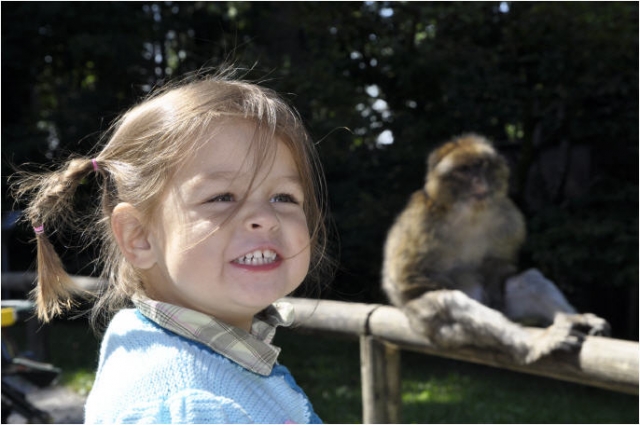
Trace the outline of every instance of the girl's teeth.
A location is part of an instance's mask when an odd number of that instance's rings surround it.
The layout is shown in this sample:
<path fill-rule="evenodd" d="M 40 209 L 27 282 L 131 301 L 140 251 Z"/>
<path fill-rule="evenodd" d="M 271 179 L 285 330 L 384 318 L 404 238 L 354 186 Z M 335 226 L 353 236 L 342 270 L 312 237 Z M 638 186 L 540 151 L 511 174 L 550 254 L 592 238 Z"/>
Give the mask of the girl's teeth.
<path fill-rule="evenodd" d="M 234 261 L 240 264 L 256 265 L 260 265 L 267 264 L 274 262 L 276 258 L 276 252 L 269 250 L 258 250 L 253 252 L 246 254 Z"/>

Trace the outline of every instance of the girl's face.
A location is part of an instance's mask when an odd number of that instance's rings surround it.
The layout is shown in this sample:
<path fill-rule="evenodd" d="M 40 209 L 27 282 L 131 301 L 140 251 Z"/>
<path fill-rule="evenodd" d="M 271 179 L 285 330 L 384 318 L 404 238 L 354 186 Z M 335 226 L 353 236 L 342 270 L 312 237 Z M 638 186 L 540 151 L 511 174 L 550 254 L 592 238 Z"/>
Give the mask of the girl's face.
<path fill-rule="evenodd" d="M 304 197 L 299 174 L 291 153 L 284 143 L 278 140 L 273 165 L 268 161 L 258 172 L 248 194 L 250 182 L 255 173 L 248 153 L 255 127 L 248 121 L 232 121 L 225 125 L 208 140 L 204 140 L 192 159 L 183 166 L 172 180 L 160 204 L 157 215 L 159 225 L 153 229 L 150 237 L 155 263 L 144 275 L 148 295 L 154 299 L 182 306 L 211 315 L 227 323 L 249 330 L 254 315 L 275 301 L 296 289 L 307 274 L 310 260 L 310 236 L 303 207 Z M 246 199 L 235 215 L 230 215 L 245 195 Z"/>

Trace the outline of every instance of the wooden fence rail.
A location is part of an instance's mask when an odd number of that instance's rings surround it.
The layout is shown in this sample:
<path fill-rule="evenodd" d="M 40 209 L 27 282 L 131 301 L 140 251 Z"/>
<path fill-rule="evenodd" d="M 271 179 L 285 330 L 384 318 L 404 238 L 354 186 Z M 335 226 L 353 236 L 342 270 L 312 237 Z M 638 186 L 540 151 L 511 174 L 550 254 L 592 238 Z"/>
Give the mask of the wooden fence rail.
<path fill-rule="evenodd" d="M 600 337 L 587 337 L 579 351 L 574 353 L 560 352 L 554 353 L 526 366 L 517 364 L 506 355 L 500 352 L 472 347 L 449 350 L 445 350 L 434 346 L 425 338 L 412 330 L 405 315 L 397 308 L 383 305 L 294 298 L 286 298 L 294 307 L 296 314 L 294 326 L 305 330 L 343 334 L 360 339 L 361 367 L 364 423 L 399 423 L 401 406 L 400 389 L 400 350 L 404 349 L 526 373 L 637 395 L 639 379 L 639 342 Z M 33 285 L 34 275 L 27 273 L 2 273 L 2 289 L 27 290 Z M 96 278 L 78 277 L 73 280 L 90 292 L 100 284 Z M 543 330 L 536 328 L 527 328 L 528 332 L 534 334 Z"/>
<path fill-rule="evenodd" d="M 296 314 L 295 326 L 307 330 L 336 333 L 360 337 L 363 403 L 363 423 L 400 423 L 400 371 L 399 350 L 403 349 L 471 362 L 598 387 L 631 394 L 638 394 L 638 374 L 639 342 L 600 337 L 587 337 L 580 351 L 574 353 L 560 352 L 547 356 L 532 364 L 526 366 L 515 363 L 506 355 L 500 352 L 472 347 L 450 350 L 438 349 L 426 339 L 412 330 L 405 315 L 398 309 L 390 306 L 292 298 L 286 300 L 293 304 Z M 543 330 L 536 328 L 526 328 L 532 335 Z"/>

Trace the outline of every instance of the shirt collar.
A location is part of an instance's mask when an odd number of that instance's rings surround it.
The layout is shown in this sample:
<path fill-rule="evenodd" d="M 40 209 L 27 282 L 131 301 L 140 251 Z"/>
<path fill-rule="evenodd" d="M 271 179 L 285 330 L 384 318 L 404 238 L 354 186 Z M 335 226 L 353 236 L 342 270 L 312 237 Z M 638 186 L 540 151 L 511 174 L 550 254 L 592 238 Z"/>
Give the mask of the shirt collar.
<path fill-rule="evenodd" d="M 227 324 L 211 316 L 186 308 L 138 296 L 133 299 L 134 304 L 143 315 L 160 326 L 186 338 L 202 343 L 243 367 L 255 373 L 265 376 L 270 374 L 280 352 L 281 348 L 271 345 L 277 326 L 289 326 L 293 321 L 294 312 L 291 304 L 284 302 L 277 302 L 271 305 L 254 317 L 251 333 L 239 328 Z"/>

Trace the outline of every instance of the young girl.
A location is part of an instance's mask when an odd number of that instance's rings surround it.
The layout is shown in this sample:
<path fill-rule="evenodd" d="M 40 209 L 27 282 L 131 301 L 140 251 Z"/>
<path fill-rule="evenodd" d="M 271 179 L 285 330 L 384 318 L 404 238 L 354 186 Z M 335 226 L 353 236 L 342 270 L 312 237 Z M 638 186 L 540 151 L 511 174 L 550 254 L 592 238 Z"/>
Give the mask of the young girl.
<path fill-rule="evenodd" d="M 39 317 L 46 321 L 72 307 L 75 291 L 47 237 L 63 226 L 77 224 L 72 200 L 78 184 L 94 173 L 100 184 L 101 205 L 92 221 L 82 223 L 81 233 L 96 229 L 102 244 L 104 275 L 109 284 L 95 303 L 91 318 L 113 317 L 103 338 L 96 380 L 85 407 L 86 423 L 316 423 L 320 421 L 302 390 L 298 387 L 287 369 L 276 362 L 280 349 L 270 344 L 277 326 L 291 324 L 292 310 L 277 300 L 295 290 L 310 272 L 320 271 L 325 259 L 325 243 L 323 178 L 314 147 L 297 114 L 271 90 L 218 75 L 186 83 L 162 91 L 126 112 L 113 126 L 108 142 L 94 158 L 75 158 L 61 169 L 44 176 L 22 176 L 16 194 L 29 200 L 26 216 L 37 235 L 39 280 L 35 293 Z"/>

